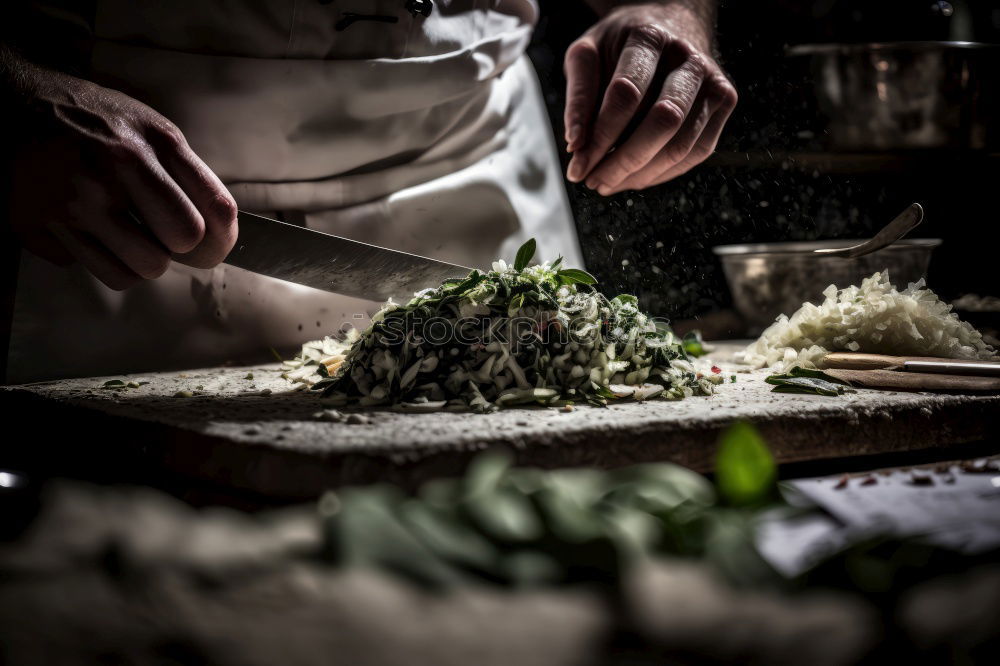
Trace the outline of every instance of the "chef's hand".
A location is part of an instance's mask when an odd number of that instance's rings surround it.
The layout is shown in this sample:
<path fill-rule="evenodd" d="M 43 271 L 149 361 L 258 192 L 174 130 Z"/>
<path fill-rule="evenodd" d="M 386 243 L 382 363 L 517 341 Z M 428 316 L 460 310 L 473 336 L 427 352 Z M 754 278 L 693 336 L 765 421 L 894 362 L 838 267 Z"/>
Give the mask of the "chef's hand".
<path fill-rule="evenodd" d="M 573 155 L 566 174 L 570 181 L 584 183 L 603 195 L 655 185 L 681 175 L 707 158 L 715 149 L 720 134 L 737 101 L 737 92 L 711 55 L 712 34 L 710 0 L 677 0 L 619 6 L 610 12 L 570 46 L 566 54 L 567 98 L 565 113 L 566 140 Z"/>
<path fill-rule="evenodd" d="M 236 203 L 222 182 L 192 150 L 176 126 L 148 106 L 124 94 L 63 73 L 46 70 L 20 60 L 21 88 L 15 96 L 23 105 L 28 125 L 14 159 L 9 216 L 13 230 L 28 250 L 62 266 L 77 260 L 110 289 L 124 289 L 144 279 L 154 279 L 165 273 L 171 259 L 196 267 L 211 267 L 222 261 L 236 240 Z"/>

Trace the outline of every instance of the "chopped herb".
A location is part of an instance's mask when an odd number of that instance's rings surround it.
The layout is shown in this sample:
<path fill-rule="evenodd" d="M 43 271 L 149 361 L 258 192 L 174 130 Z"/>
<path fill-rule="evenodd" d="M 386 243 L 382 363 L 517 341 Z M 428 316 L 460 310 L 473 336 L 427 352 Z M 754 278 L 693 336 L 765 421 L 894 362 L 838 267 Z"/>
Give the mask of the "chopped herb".
<path fill-rule="evenodd" d="M 330 338 L 305 344 L 298 357 L 285 363 L 285 378 L 306 384 L 323 395 L 332 406 L 392 407 L 407 411 L 466 409 L 483 413 L 516 405 L 562 406 L 568 399 L 604 406 L 608 400 L 660 397 L 674 400 L 697 394 L 709 394 L 722 377 L 699 377 L 681 342 L 668 328 L 659 326 L 640 310 L 636 296 L 625 294 L 609 300 L 593 287 L 597 279 L 580 269 L 560 268 L 561 261 L 529 266 L 536 250 L 533 239 L 521 246 L 513 265 L 498 260 L 488 272 L 473 270 L 467 276 L 444 281 L 440 286 L 418 292 L 405 304 L 390 303 L 373 317 L 370 327 L 341 341 Z M 611 384 L 632 387 L 624 391 L 611 391 Z"/>
<path fill-rule="evenodd" d="M 685 351 L 689 356 L 697 358 L 706 354 L 707 352 L 700 330 L 692 330 L 683 337 L 682 342 Z"/>
<path fill-rule="evenodd" d="M 807 369 L 795 366 L 788 373 L 772 375 L 766 378 L 766 382 L 775 386 L 772 392 L 822 395 L 827 396 L 839 396 L 846 392 L 854 392 L 849 387 L 848 383 L 838 379 L 818 370 Z"/>

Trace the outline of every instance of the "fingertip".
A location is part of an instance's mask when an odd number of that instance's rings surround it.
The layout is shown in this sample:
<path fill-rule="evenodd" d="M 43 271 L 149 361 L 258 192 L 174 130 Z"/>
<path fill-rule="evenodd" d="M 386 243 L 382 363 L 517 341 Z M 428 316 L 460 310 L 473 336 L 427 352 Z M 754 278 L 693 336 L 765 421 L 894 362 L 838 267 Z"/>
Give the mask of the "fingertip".
<path fill-rule="evenodd" d="M 570 162 L 567 172 L 567 179 L 574 183 L 579 183 L 583 178 L 586 172 L 585 165 L 585 156 L 580 153 L 575 153 Z"/>

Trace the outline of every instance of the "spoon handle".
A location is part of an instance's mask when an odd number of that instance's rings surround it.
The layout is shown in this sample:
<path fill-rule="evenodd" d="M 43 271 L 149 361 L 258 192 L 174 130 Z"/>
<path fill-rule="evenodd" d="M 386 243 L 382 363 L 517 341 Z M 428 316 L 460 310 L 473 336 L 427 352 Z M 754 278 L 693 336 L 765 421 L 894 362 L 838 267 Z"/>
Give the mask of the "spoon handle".
<path fill-rule="evenodd" d="M 869 240 L 857 245 L 844 248 L 831 248 L 814 250 L 815 254 L 847 258 L 859 257 L 874 252 L 890 245 L 906 235 L 922 222 L 924 215 L 923 207 L 918 203 L 913 203 L 884 227 Z"/>

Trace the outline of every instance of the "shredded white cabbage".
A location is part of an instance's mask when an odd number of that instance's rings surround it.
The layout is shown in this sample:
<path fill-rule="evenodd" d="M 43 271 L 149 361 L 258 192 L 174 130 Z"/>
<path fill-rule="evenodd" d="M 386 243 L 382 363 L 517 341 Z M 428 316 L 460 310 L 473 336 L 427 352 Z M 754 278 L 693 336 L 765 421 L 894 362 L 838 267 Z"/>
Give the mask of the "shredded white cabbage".
<path fill-rule="evenodd" d="M 944 302 L 920 280 L 900 292 L 890 282 L 887 270 L 863 280 L 861 286 L 850 286 L 839 290 L 832 284 L 823 293 L 825 300 L 818 306 L 806 303 L 790 317 L 783 314 L 751 345 L 742 352 L 742 361 L 756 368 L 769 367 L 786 371 L 796 365 L 807 368 L 820 367 L 822 357 L 833 351 L 840 351 L 977 360 L 993 359 L 997 352 L 984 342 L 982 334 L 951 311 L 952 306 Z"/>

